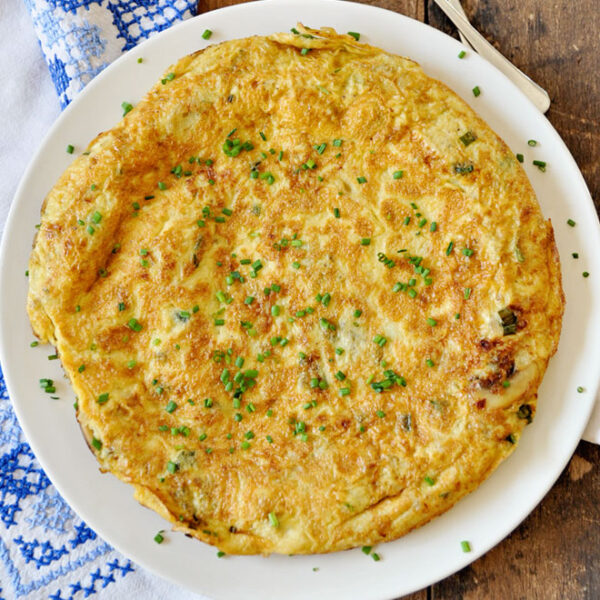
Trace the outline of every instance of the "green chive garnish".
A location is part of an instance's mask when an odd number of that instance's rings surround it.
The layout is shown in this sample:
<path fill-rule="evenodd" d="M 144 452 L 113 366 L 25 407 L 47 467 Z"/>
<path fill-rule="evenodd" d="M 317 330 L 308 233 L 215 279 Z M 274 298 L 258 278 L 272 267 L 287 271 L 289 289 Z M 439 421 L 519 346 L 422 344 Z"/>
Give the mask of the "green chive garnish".
<path fill-rule="evenodd" d="M 360 39 L 361 34 L 357 32 L 355 32 L 349 31 L 348 34 L 349 35 L 353 37 L 356 41 L 359 41 Z"/>
<path fill-rule="evenodd" d="M 210 39 L 210 38 L 212 35 L 212 31 L 208 29 L 206 29 L 202 34 L 202 38 L 206 40 Z"/>
<path fill-rule="evenodd" d="M 469 541 L 464 540 L 459 544 L 461 544 L 461 548 L 464 553 L 468 553 L 471 552 L 471 546 Z"/>
<path fill-rule="evenodd" d="M 70 144 L 66 147 L 66 152 L 70 154 L 72 154 L 74 151 L 74 146 Z"/>

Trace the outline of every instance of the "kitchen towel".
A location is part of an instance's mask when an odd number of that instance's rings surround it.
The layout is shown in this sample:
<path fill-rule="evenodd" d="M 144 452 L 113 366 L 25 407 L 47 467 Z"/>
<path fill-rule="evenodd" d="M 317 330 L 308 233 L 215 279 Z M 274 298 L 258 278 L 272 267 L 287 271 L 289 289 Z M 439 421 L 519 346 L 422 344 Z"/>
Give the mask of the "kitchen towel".
<path fill-rule="evenodd" d="M 127 49 L 179 20 L 193 16 L 195 0 L 140 0 L 133 2 L 106 0 L 24 0 L 0 0 L 0 80 L 3 89 L 1 113 L 3 140 L 0 144 L 0 168 L 6 175 L 4 189 L 0 191 L 0 233 L 3 228 L 16 183 L 32 152 L 41 140 L 40 136 L 58 116 L 57 92 L 62 109 L 100 71 Z M 14 414 L 0 369 L 0 600 L 81 600 L 88 597 L 100 600 L 119 600 L 132 597 L 147 600 L 198 600 L 202 598 L 147 572 L 110 547 L 71 510 L 48 479 L 25 439 Z M 39 40 L 38 46 L 31 24 L 32 20 Z M 149 534 L 148 544 L 155 544 Z"/>

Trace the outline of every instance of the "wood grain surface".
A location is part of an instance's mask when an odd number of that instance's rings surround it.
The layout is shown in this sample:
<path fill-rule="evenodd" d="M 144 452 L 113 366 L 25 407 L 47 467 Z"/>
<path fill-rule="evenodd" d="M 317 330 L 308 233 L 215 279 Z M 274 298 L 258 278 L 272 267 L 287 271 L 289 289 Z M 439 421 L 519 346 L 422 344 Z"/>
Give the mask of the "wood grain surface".
<path fill-rule="evenodd" d="M 600 447 L 582 441 L 569 464 L 545 499 L 513 533 L 484 556 L 456 574 L 420 592 L 407 596 L 404 600 L 597 600 L 600 595 Z M 597 208 L 600 212 L 600 0 L 463 0 L 463 5 L 472 24 L 508 58 L 549 92 L 553 104 L 546 115 L 569 147 L 585 178 Z M 455 29 L 432 0 L 358 0 L 364 4 L 375 5 L 407 15 L 455 36 Z M 249 0 L 199 0 L 198 11 L 203 12 Z"/>

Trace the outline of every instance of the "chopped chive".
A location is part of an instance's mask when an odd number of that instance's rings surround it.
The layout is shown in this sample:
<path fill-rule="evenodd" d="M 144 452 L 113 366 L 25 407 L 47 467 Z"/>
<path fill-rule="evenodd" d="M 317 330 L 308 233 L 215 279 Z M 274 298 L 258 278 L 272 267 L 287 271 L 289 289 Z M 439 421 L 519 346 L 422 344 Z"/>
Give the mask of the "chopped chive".
<path fill-rule="evenodd" d="M 469 298 L 471 294 L 471 288 L 464 288 L 464 299 L 469 299 Z"/>
<path fill-rule="evenodd" d="M 361 245 L 366 246 L 370 245 L 371 241 L 371 238 L 362 238 L 361 241 Z"/>
<path fill-rule="evenodd" d="M 281 307 L 278 305 L 273 305 L 271 308 L 271 315 L 277 317 L 275 316 L 279 316 L 281 312 Z"/>
<path fill-rule="evenodd" d="M 340 217 L 340 209 L 338 208 L 334 208 L 333 211 L 334 217 L 339 219 Z"/>
<path fill-rule="evenodd" d="M 206 29 L 202 34 L 202 38 L 206 40 L 210 39 L 210 38 L 212 35 L 212 31 L 208 29 Z"/>
<path fill-rule="evenodd" d="M 73 154 L 74 150 L 74 146 L 70 144 L 66 146 L 66 152 L 70 154 Z"/>
<path fill-rule="evenodd" d="M 398 170 L 393 173 L 393 179 L 399 179 L 403 178 L 404 173 L 403 170 Z"/>
<path fill-rule="evenodd" d="M 582 386 L 578 386 L 577 388 L 577 392 L 579 393 L 583 393 L 585 391 L 583 387 Z"/>
<path fill-rule="evenodd" d="M 435 232 L 437 229 L 437 224 L 434 220 L 430 225 L 430 232 Z"/>
<path fill-rule="evenodd" d="M 589 272 L 585 271 L 582 274 L 584 278 L 590 277 L 589 276 Z"/>
<path fill-rule="evenodd" d="M 168 187 L 164 182 L 160 181 L 157 183 L 157 187 L 162 191 L 166 190 Z"/>
<path fill-rule="evenodd" d="M 279 521 L 277 517 L 274 512 L 269 512 L 268 516 L 269 520 L 270 523 L 273 528 L 278 528 L 279 526 Z"/>
<path fill-rule="evenodd" d="M 353 37 L 356 41 L 359 41 L 360 39 L 361 34 L 357 32 L 354 32 L 351 31 L 347 32 L 349 36 Z"/>
<path fill-rule="evenodd" d="M 537 141 L 533 139 L 531 139 L 527 142 L 529 146 L 533 147 L 537 146 Z"/>
<path fill-rule="evenodd" d="M 109 399 L 109 393 L 103 393 L 98 396 L 97 401 L 98 404 L 102 404 L 106 403 Z"/>
<path fill-rule="evenodd" d="M 128 102 L 123 102 L 122 101 L 121 106 L 123 110 L 123 117 L 127 114 L 133 109 L 133 105 Z"/>
<path fill-rule="evenodd" d="M 214 325 L 217 326 L 222 326 L 225 324 L 225 320 L 223 319 L 214 319 Z"/>
<path fill-rule="evenodd" d="M 302 48 L 301 50 L 301 54 L 302 56 L 306 56 L 310 51 L 312 49 L 308 48 Z"/>
<path fill-rule="evenodd" d="M 477 97 L 481 94 L 481 92 L 479 86 L 475 86 L 472 90 L 474 96 Z"/>
<path fill-rule="evenodd" d="M 425 476 L 424 478 L 424 482 L 428 484 L 429 486 L 433 486 L 435 483 L 435 479 L 429 476 Z"/>
<path fill-rule="evenodd" d="M 462 254 L 465 256 L 469 257 L 473 255 L 474 251 L 472 249 L 468 248 L 463 248 L 462 250 Z"/>
<path fill-rule="evenodd" d="M 567 222 L 568 225 L 572 227 L 575 227 L 576 223 L 574 220 L 570 219 L 568 219 Z"/>
<path fill-rule="evenodd" d="M 471 143 L 475 142 L 477 138 L 473 132 L 471 131 L 467 131 L 466 133 L 459 137 L 459 139 L 463 144 L 466 147 L 470 145 Z"/>
<path fill-rule="evenodd" d="M 471 552 L 471 546 L 469 541 L 464 540 L 459 544 L 461 544 L 461 548 L 464 553 L 468 553 Z"/>
<path fill-rule="evenodd" d="M 465 50 L 461 50 L 458 55 L 459 60 L 460 59 L 462 59 L 466 56 L 466 52 Z"/>
<path fill-rule="evenodd" d="M 136 318 L 133 318 L 128 321 L 127 326 L 132 330 L 137 332 L 141 331 L 143 327 L 142 326 L 138 321 Z"/>
<path fill-rule="evenodd" d="M 376 412 L 376 416 L 379 418 L 385 418 L 386 415 L 385 412 L 381 410 L 377 410 Z"/>
<path fill-rule="evenodd" d="M 453 240 L 452 242 L 451 240 L 445 252 L 448 257 L 451 254 L 454 244 Z"/>
<path fill-rule="evenodd" d="M 432 318 L 428 318 L 426 323 L 432 327 L 433 327 L 437 325 L 437 321 L 436 320 Z"/>
<path fill-rule="evenodd" d="M 547 171 L 546 170 L 547 163 L 543 161 L 538 160 L 534 160 L 533 163 L 534 166 L 538 167 L 539 170 L 543 172 Z"/>
<path fill-rule="evenodd" d="M 357 179 L 357 181 L 359 184 L 363 184 L 367 182 L 367 179 L 363 176 L 358 176 Z"/>
<path fill-rule="evenodd" d="M 350 394 L 351 393 L 351 389 L 347 387 L 343 388 L 341 388 L 340 387 L 339 392 L 341 396 L 346 396 Z"/>
<path fill-rule="evenodd" d="M 517 152 L 516 157 L 518 161 L 518 162 L 523 163 L 524 161 L 524 155 Z"/>

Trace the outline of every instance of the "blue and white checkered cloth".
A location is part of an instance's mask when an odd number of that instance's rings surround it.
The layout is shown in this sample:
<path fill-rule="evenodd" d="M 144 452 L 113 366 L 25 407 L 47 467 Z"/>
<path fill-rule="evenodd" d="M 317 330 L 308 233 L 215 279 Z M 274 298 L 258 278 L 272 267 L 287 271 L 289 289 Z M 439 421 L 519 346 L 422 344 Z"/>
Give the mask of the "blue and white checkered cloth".
<path fill-rule="evenodd" d="M 183 19 L 194 16 L 197 0 L 24 0 L 29 11 L 63 109 L 86 84 L 121 54 L 156 33 Z"/>
<path fill-rule="evenodd" d="M 14 414 L 0 369 L 0 600 L 24 599 L 79 600 L 92 597 L 102 600 L 138 597 L 144 600 L 189 600 L 197 597 L 148 573 L 111 548 L 72 511 L 50 482 L 25 439 Z M 30 14 L 63 109 L 89 81 L 123 52 L 176 22 L 194 15 L 196 0 L 24 0 Z"/>

